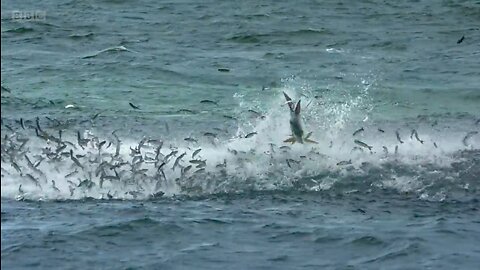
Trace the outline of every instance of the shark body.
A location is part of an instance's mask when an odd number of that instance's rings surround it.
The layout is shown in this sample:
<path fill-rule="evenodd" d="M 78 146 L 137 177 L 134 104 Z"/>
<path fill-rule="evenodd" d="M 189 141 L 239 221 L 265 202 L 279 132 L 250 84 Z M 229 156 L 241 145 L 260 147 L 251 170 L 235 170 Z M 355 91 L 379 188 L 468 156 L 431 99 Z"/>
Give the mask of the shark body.
<path fill-rule="evenodd" d="M 284 95 L 290 110 L 290 118 L 289 122 L 292 135 L 287 139 L 283 142 L 288 142 L 293 143 L 297 142 L 302 144 L 306 142 L 311 143 L 317 144 L 317 142 L 308 138 L 311 136 L 312 132 L 311 132 L 304 136 L 305 133 L 302 126 L 301 115 L 300 117 L 301 107 L 301 100 L 298 101 L 296 106 L 290 97 L 284 92 L 283 93 Z"/>

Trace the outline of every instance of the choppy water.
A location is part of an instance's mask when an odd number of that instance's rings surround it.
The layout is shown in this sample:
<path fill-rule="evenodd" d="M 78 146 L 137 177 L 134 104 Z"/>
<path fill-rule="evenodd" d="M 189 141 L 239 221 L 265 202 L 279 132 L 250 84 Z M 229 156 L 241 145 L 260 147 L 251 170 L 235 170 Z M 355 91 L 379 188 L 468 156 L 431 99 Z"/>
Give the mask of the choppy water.
<path fill-rule="evenodd" d="M 407 1 L 380 3 L 373 1 L 270 2 L 161 2 L 131 1 L 2 1 L 2 183 L 2 264 L 9 269 L 21 268 L 184 269 L 308 268 L 315 269 L 475 269 L 480 262 L 480 223 L 479 212 L 480 178 L 480 4 L 475 1 Z M 318 144 L 284 144 L 289 135 L 289 112 L 282 91 L 301 101 L 305 129 Z M 12 10 L 45 12 L 44 20 L 12 20 Z M 373 147 L 370 152 L 353 141 L 359 140 Z"/>

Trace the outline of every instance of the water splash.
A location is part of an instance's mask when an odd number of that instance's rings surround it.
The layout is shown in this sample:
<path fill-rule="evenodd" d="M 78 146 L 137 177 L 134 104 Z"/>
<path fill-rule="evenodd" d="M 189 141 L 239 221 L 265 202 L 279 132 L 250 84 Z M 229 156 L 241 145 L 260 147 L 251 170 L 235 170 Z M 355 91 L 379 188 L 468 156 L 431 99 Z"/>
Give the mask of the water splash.
<path fill-rule="evenodd" d="M 473 180 L 478 173 L 480 139 L 476 135 L 469 138 L 469 147 L 462 144 L 463 131 L 435 134 L 436 131 L 426 126 L 416 127 L 424 143 L 409 135 L 411 128 L 357 120 L 364 119 L 372 109 L 369 91 L 372 84 L 364 81 L 353 91 L 326 91 L 319 98 L 307 83 L 291 78 L 283 82 L 285 86 L 278 89 L 270 99 L 262 102 L 247 102 L 244 95 L 237 94 L 233 97 L 238 100 L 239 124 L 234 136 L 227 138 L 213 138 L 210 142 L 186 141 L 181 138 L 174 138 L 170 141 L 160 138 L 144 138 L 139 142 L 129 138 L 119 138 L 114 134 L 102 138 L 95 130 L 86 130 L 79 138 L 71 137 L 60 138 L 52 135 L 54 130 L 39 131 L 32 128 L 2 131 L 2 189 L 2 197 L 21 199 L 81 199 L 90 197 L 98 199 L 144 199 L 183 194 L 196 195 L 272 190 L 332 191 L 337 192 L 367 192 L 391 190 L 401 193 L 414 193 L 421 199 L 443 200 L 449 196 L 460 197 L 478 193 L 478 183 Z M 319 144 L 298 144 L 290 145 L 282 142 L 290 135 L 288 120 L 289 113 L 282 94 L 283 90 L 305 104 L 302 114 L 306 129 Z M 373 147 L 371 151 L 359 147 L 354 143 L 354 139 L 362 140 Z M 352 133 L 360 125 L 366 130 L 353 139 Z M 403 144 L 396 140 L 395 131 L 403 135 Z M 252 137 L 244 138 L 250 132 L 257 132 Z M 339 92 L 343 101 L 337 103 Z"/>

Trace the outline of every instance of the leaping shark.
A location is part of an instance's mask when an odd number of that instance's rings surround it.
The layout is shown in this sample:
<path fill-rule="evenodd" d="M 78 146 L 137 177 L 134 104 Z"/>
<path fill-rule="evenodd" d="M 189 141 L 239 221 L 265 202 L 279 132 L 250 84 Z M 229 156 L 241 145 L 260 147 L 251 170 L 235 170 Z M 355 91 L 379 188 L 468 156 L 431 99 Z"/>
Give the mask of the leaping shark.
<path fill-rule="evenodd" d="M 315 141 L 308 138 L 313 134 L 310 132 L 304 136 L 304 131 L 302 127 L 301 119 L 300 115 L 301 107 L 301 100 L 299 100 L 295 106 L 291 98 L 284 92 L 283 92 L 290 110 L 290 119 L 289 121 L 292 134 L 290 138 L 287 139 L 283 142 L 288 142 L 293 143 L 297 142 L 302 144 L 305 142 L 317 144 L 319 143 Z"/>

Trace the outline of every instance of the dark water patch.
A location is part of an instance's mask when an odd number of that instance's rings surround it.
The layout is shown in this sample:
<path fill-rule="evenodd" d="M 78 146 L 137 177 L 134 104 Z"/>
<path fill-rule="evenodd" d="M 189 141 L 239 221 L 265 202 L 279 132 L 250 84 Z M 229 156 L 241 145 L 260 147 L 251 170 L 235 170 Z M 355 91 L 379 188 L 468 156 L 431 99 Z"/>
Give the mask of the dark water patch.
<path fill-rule="evenodd" d="M 182 227 L 175 224 L 164 223 L 153 219 L 148 217 L 137 219 L 128 221 L 116 222 L 109 225 L 95 226 L 82 231 L 76 232 L 73 236 L 84 238 L 97 237 L 109 237 L 113 238 L 121 236 L 127 236 L 134 237 L 136 233 L 142 232 L 146 233 L 149 232 L 153 233 L 157 233 L 161 235 L 177 234 L 183 231 Z"/>
<path fill-rule="evenodd" d="M 232 221 L 218 218 L 203 218 L 205 219 L 193 220 L 194 223 L 202 224 L 206 224 L 221 225 L 232 224 Z"/>
<path fill-rule="evenodd" d="M 269 236 L 269 240 L 275 242 L 293 241 L 302 240 L 310 240 L 314 237 L 314 233 L 310 232 L 311 231 L 295 230 L 288 230 L 290 231 L 279 232 L 273 233 L 273 234 Z"/>
<path fill-rule="evenodd" d="M 340 236 L 336 236 L 327 234 L 324 235 L 315 237 L 314 240 L 315 243 L 324 244 L 340 243 L 340 242 L 344 240 L 344 238 Z"/>
<path fill-rule="evenodd" d="M 72 34 L 68 36 L 70 38 L 74 40 L 89 39 L 91 39 L 95 37 L 95 34 L 92 32 L 87 32 L 89 33 L 79 34 Z"/>
<path fill-rule="evenodd" d="M 374 236 L 368 235 L 370 236 L 364 236 L 351 240 L 351 244 L 355 245 L 364 246 L 381 246 L 385 244 L 386 243 L 379 238 Z"/>
<path fill-rule="evenodd" d="M 21 34 L 25 34 L 36 31 L 34 30 L 36 29 L 29 27 L 17 27 L 19 28 L 14 28 L 1 31 L 3 32 L 1 33 L 6 33 Z"/>
<path fill-rule="evenodd" d="M 317 29 L 301 29 L 294 31 L 278 31 L 262 34 L 240 34 L 229 37 L 227 40 L 239 43 L 259 43 L 264 42 L 274 44 L 284 44 L 289 42 L 289 40 L 302 39 L 314 39 L 322 37 L 333 33 L 325 29 L 315 30 Z"/>

